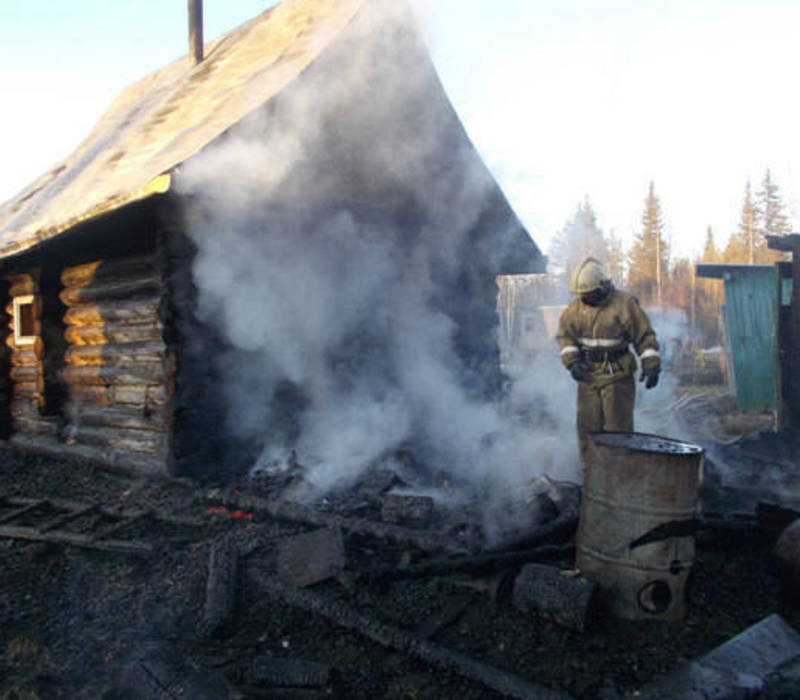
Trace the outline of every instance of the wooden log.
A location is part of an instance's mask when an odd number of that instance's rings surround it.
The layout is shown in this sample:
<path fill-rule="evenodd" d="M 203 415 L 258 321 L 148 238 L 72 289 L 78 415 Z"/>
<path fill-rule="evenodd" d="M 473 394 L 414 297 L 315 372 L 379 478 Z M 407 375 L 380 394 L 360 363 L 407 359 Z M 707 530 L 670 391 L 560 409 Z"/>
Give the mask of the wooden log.
<path fill-rule="evenodd" d="M 69 392 L 74 402 L 80 406 L 107 406 L 116 404 L 122 407 L 135 408 L 143 412 L 152 410 L 156 411 L 165 407 L 168 403 L 168 395 L 166 389 L 163 385 L 129 385 L 109 386 L 73 384 L 69 386 Z"/>
<path fill-rule="evenodd" d="M 15 397 L 31 399 L 40 399 L 41 393 L 38 386 L 37 381 L 26 381 L 24 382 L 18 382 L 14 384 L 14 393 Z"/>
<path fill-rule="evenodd" d="M 64 324 L 79 327 L 103 324 L 136 324 L 152 322 L 158 319 L 159 313 L 160 296 L 156 295 L 146 298 L 97 304 L 78 304 L 67 309 L 63 317 Z"/>
<path fill-rule="evenodd" d="M 8 442 L 25 450 L 38 453 L 57 458 L 82 459 L 129 474 L 166 476 L 168 473 L 167 456 L 163 454 L 155 455 L 142 453 L 120 452 L 110 449 L 78 444 L 68 445 L 46 436 L 38 436 L 17 434 L 10 437 Z"/>
<path fill-rule="evenodd" d="M 37 358 L 41 358 L 44 348 L 41 337 L 37 336 L 32 343 L 25 343 L 18 345 L 16 344 L 12 327 L 12 332 L 7 335 L 5 339 L 5 346 L 12 350 L 12 355 L 21 354 L 28 354 L 32 353 Z"/>
<path fill-rule="evenodd" d="M 82 518 L 93 514 L 99 511 L 99 506 L 93 504 L 61 514 L 49 520 L 36 528 L 40 532 L 47 532 L 60 529 L 66 525 Z"/>
<path fill-rule="evenodd" d="M 118 451 L 154 454 L 162 452 L 165 440 L 163 433 L 149 430 L 116 429 L 112 428 L 92 426 L 81 424 L 71 424 L 68 429 L 71 437 L 77 442 L 87 444 L 92 446 L 107 447 Z"/>
<path fill-rule="evenodd" d="M 344 531 L 396 542 L 405 546 L 413 546 L 427 552 L 446 552 L 454 554 L 468 554 L 469 548 L 460 542 L 438 532 L 422 530 L 414 530 L 402 526 L 373 521 L 341 517 L 328 513 L 321 512 L 293 502 L 278 500 L 269 500 L 251 496 L 243 496 L 234 500 L 237 508 L 248 511 L 263 512 L 274 518 L 323 527 L 340 528 Z"/>
<path fill-rule="evenodd" d="M 162 329 L 158 321 L 138 324 L 115 324 L 84 326 L 68 326 L 64 332 L 64 336 L 68 342 L 74 345 L 91 345 L 120 344 L 161 340 L 163 336 Z"/>
<path fill-rule="evenodd" d="M 539 564 L 526 564 L 514 581 L 511 600 L 514 606 L 522 611 L 540 616 L 567 628 L 583 632 L 586 627 L 593 602 L 598 589 L 597 583 L 578 576 L 571 576 L 555 568 Z"/>
<path fill-rule="evenodd" d="M 171 392 L 166 384 L 146 386 L 145 406 L 149 409 L 154 409 L 167 406 L 171 398 Z M 127 387 L 116 387 L 118 403 L 126 403 L 122 398 L 122 391 Z"/>
<path fill-rule="evenodd" d="M 69 387 L 69 393 L 73 401 L 80 407 L 87 406 L 106 406 L 117 403 L 115 396 L 117 387 L 113 387 L 90 385 L 73 385 Z M 141 394 L 142 398 L 140 402 L 134 402 L 133 405 L 143 408 L 146 392 L 143 386 Z"/>
<path fill-rule="evenodd" d="M 28 295 L 35 295 L 38 291 L 38 283 L 34 276 L 30 274 L 19 274 L 6 277 L 9 283 L 9 288 L 8 293 L 10 297 L 14 297 Z"/>
<path fill-rule="evenodd" d="M 203 528 L 207 525 L 206 521 L 201 518 L 190 518 L 173 516 L 149 510 L 126 510 L 119 507 L 110 507 L 69 499 L 58 498 L 38 499 L 21 496 L 0 497 L 0 502 L 10 506 L 23 507 L 41 505 L 46 502 L 55 509 L 60 511 L 81 512 L 92 510 L 104 517 L 117 520 L 125 519 L 128 525 L 145 517 L 150 517 L 158 521 L 179 526 L 195 526 Z"/>
<path fill-rule="evenodd" d="M 142 408 L 127 406 L 108 406 L 100 407 L 88 405 L 73 405 L 70 410 L 70 421 L 90 426 L 156 431 L 163 431 L 166 417 L 166 412 L 163 406 L 145 412 Z"/>
<path fill-rule="evenodd" d="M 386 624 L 362 614 L 337 600 L 330 599 L 306 589 L 298 589 L 288 586 L 273 578 L 262 577 L 255 579 L 258 586 L 272 597 L 311 613 L 321 616 L 347 629 L 355 631 L 374 641 L 449 672 L 455 672 L 463 677 L 479 683 L 508 697 L 520 698 L 563 699 L 567 696 L 504 670 L 495 668 L 453 650 L 420 638 L 399 628 Z"/>
<path fill-rule="evenodd" d="M 31 418 L 38 419 L 41 415 L 39 409 L 39 402 L 38 398 L 19 397 L 15 396 L 10 404 L 10 412 L 13 418 Z"/>
<path fill-rule="evenodd" d="M 35 419 L 28 417 L 14 416 L 13 421 L 14 431 L 20 433 L 35 435 L 43 435 L 56 437 L 58 433 L 58 427 L 55 420 L 47 420 L 43 418 Z"/>
<path fill-rule="evenodd" d="M 0 524 L 7 523 L 15 519 L 32 512 L 48 502 L 46 499 L 26 499 L 26 502 L 22 503 L 15 503 L 10 500 L 3 499 L 4 504 L 14 506 L 14 505 L 18 506 L 10 512 L 3 514 L 0 518 Z"/>
<path fill-rule="evenodd" d="M 64 305 L 69 307 L 79 303 L 92 303 L 113 300 L 128 299 L 134 296 L 150 296 L 162 290 L 163 284 L 160 274 L 150 271 L 144 276 L 119 280 L 114 279 L 102 280 L 85 287 L 72 287 L 63 289 L 59 295 L 60 300 Z"/>
<path fill-rule="evenodd" d="M 149 508 L 138 512 L 131 516 L 125 516 L 113 515 L 114 521 L 97 528 L 93 532 L 94 539 L 106 539 L 122 530 L 127 529 L 140 522 L 151 517 L 153 513 Z"/>
<path fill-rule="evenodd" d="M 141 256 L 99 260 L 66 268 L 62 272 L 60 278 L 64 287 L 83 287 L 91 283 L 101 280 L 139 277 L 158 268 L 159 258 L 155 253 Z"/>
<path fill-rule="evenodd" d="M 15 348 L 11 355 L 11 364 L 15 366 L 20 365 L 34 365 L 39 361 L 39 357 L 36 352 L 36 348 L 33 344 L 32 346 L 22 346 L 18 348 Z"/>
<path fill-rule="evenodd" d="M 33 382 L 35 383 L 40 375 L 41 369 L 37 364 L 30 365 L 13 365 L 10 371 L 10 377 L 15 384 L 23 384 L 27 382 Z"/>
<path fill-rule="evenodd" d="M 67 365 L 81 366 L 90 365 L 108 365 L 127 366 L 151 363 L 164 363 L 166 354 L 166 348 L 163 342 L 159 340 L 133 343 L 122 345 L 93 345 L 71 346 L 66 350 L 64 360 Z"/>
<path fill-rule="evenodd" d="M 201 626 L 201 633 L 206 637 L 218 637 L 226 635 L 232 631 L 235 610 L 238 567 L 238 552 L 235 547 L 225 542 L 213 544 L 210 550 L 208 562 L 208 568 L 203 615 Z"/>
<path fill-rule="evenodd" d="M 574 554 L 575 548 L 573 544 L 543 545 L 527 550 L 520 550 L 479 554 L 473 556 L 450 558 L 440 558 L 414 565 L 403 567 L 382 567 L 364 571 L 358 574 L 359 579 L 378 582 L 385 580 L 424 578 L 450 575 L 459 573 L 477 575 L 530 563 L 570 557 Z"/>
<path fill-rule="evenodd" d="M 69 366 L 64 367 L 61 373 L 63 380 L 69 385 L 154 385 L 163 384 L 166 378 L 163 364 L 159 362 L 151 362 L 133 366 L 95 365 Z"/>
<path fill-rule="evenodd" d="M 153 549 L 151 544 L 133 540 L 128 541 L 120 540 L 95 540 L 89 535 L 64 531 L 55 531 L 41 532 L 35 528 L 10 525 L 0 525 L 0 537 L 4 537 L 32 541 L 40 541 L 64 544 L 84 548 L 105 551 L 138 554 L 152 553 Z"/>

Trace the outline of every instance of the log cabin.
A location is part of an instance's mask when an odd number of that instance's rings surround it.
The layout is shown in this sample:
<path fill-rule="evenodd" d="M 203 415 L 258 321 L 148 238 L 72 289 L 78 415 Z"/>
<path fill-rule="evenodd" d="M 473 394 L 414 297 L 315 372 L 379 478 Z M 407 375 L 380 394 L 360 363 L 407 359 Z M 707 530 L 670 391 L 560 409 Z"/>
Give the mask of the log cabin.
<path fill-rule="evenodd" d="M 442 249 L 432 257 L 452 262 L 436 272 L 439 288 L 432 304 L 453 323 L 452 340 L 462 360 L 467 382 L 490 395 L 502 383 L 495 343 L 497 274 L 543 273 L 545 261 L 471 143 L 445 93 L 407 6 L 387 0 L 285 0 L 239 27 L 204 45 L 192 13 L 189 53 L 131 85 L 115 99 L 90 134 L 73 153 L 0 207 L 0 276 L 3 307 L 0 406 L 4 441 L 20 448 L 89 459 L 144 475 L 194 474 L 241 468 L 256 449 L 226 428 L 225 385 L 232 373 L 219 370 L 230 344 L 218 327 L 196 312 L 201 270 L 196 264 L 197 246 L 191 231 L 193 212 L 204 193 L 183 185 L 184 177 L 206 154 L 246 136 L 250 144 L 264 141 L 264 159 L 280 162 L 286 152 L 274 148 L 276 134 L 291 131 L 298 153 L 280 181 L 248 200 L 252 218 L 290 221 L 299 233 L 298 247 L 316 245 L 302 236 L 342 210 L 364 225 L 408 232 L 408 244 Z M 223 158 L 206 178 L 223 193 L 242 176 L 244 166 Z M 302 393 L 287 380 L 263 401 L 284 401 L 302 411 Z M 315 115 L 315 129 L 296 130 L 299 106 Z M 473 212 L 451 240 L 445 237 L 465 206 Z"/>

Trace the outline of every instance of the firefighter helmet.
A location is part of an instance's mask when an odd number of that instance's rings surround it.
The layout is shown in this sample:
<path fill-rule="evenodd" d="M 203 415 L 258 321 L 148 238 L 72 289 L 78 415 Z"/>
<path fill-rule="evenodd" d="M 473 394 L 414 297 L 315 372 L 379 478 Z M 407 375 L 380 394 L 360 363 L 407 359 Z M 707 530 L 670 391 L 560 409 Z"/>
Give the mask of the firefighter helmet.
<path fill-rule="evenodd" d="M 589 257 L 576 268 L 572 273 L 570 280 L 570 292 L 574 295 L 582 295 L 595 290 L 600 290 L 606 287 L 610 281 L 599 261 L 593 257 Z"/>

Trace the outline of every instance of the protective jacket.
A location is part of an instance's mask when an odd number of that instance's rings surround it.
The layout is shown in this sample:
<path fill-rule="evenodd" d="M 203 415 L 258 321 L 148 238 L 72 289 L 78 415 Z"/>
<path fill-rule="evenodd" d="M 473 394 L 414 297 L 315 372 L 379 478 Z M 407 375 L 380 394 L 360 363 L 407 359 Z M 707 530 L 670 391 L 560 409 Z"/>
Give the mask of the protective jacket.
<path fill-rule="evenodd" d="M 561 313 L 557 338 L 560 348 L 560 357 L 565 367 L 569 368 L 580 359 L 586 362 L 592 369 L 591 385 L 602 386 L 633 375 L 636 365 L 635 360 L 629 351 L 629 346 L 633 347 L 646 371 L 660 368 L 659 343 L 648 318 L 633 295 L 613 288 L 604 300 L 594 307 L 577 298 Z"/>
<path fill-rule="evenodd" d="M 563 311 L 560 318 L 557 339 L 561 349 L 561 360 L 568 369 L 580 361 L 589 368 L 588 377 L 578 382 L 576 425 L 580 452 L 585 467 L 588 463 L 589 433 L 601 431 L 632 432 L 635 391 L 634 373 L 636 366 L 635 358 L 628 349 L 631 345 L 639 357 L 644 371 L 660 370 L 660 361 L 656 336 L 645 313 L 633 295 L 611 288 L 607 296 L 594 306 L 578 298 Z"/>

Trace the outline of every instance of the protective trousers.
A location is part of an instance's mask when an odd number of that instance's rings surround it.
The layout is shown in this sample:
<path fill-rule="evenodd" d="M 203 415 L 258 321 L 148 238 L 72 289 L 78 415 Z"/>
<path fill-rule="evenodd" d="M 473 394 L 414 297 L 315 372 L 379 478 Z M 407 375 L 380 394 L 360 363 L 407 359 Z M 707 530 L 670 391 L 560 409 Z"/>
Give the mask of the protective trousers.
<path fill-rule="evenodd" d="M 586 456 L 589 443 L 588 434 L 592 432 L 611 431 L 633 432 L 633 415 L 635 395 L 635 383 L 633 374 L 628 374 L 618 378 L 611 382 L 579 382 L 577 397 L 577 416 L 576 420 L 580 453 L 583 464 L 587 466 Z"/>

